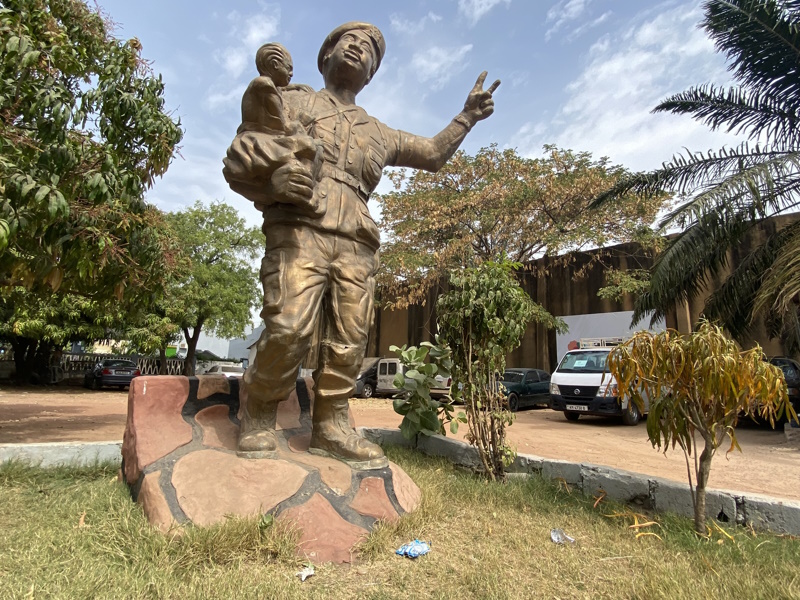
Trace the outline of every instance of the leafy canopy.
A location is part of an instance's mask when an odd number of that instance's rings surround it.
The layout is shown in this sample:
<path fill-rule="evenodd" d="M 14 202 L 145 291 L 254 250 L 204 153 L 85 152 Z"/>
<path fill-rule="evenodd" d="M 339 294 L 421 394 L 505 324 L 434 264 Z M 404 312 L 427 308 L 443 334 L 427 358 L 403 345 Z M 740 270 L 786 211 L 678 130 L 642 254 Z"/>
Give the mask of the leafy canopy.
<path fill-rule="evenodd" d="M 224 338 L 242 337 L 248 324 L 252 323 L 252 311 L 261 306 L 261 294 L 257 272 L 252 264 L 263 251 L 265 244 L 264 236 L 258 228 L 248 227 L 233 207 L 217 201 L 205 206 L 198 201 L 192 207 L 166 215 L 176 239 L 180 240 L 190 264 L 187 275 L 169 287 L 165 303 L 167 307 L 166 316 L 174 323 L 178 324 L 186 336 L 188 349 L 187 364 L 191 362 L 200 332 L 204 329 Z"/>
<path fill-rule="evenodd" d="M 378 278 L 390 302 L 400 306 L 422 300 L 430 287 L 445 279 L 449 269 L 472 266 L 484 260 L 498 260 L 503 253 L 513 262 L 526 262 L 545 255 L 555 256 L 570 251 L 634 240 L 644 241 L 651 237 L 649 228 L 666 197 L 657 196 L 647 200 L 633 194 L 621 195 L 616 202 L 599 210 L 589 210 L 590 199 L 622 178 L 626 172 L 621 167 L 609 165 L 606 159 L 593 160 L 589 153 L 545 147 L 546 156 L 536 159 L 523 158 L 513 150 L 501 150 L 492 145 L 471 156 L 459 150 L 438 173 L 417 171 L 410 175 L 402 170 L 390 174 L 397 190 L 378 198 L 382 211 L 381 227 L 388 239 L 382 246 L 382 270 Z"/>
<path fill-rule="evenodd" d="M 627 177 L 597 199 L 595 206 L 633 192 L 652 196 L 667 191 L 692 196 L 660 222 L 662 232 L 678 227 L 683 230 L 658 257 L 652 270 L 649 289 L 639 298 L 634 315 L 637 321 L 651 310 L 654 320 L 665 315 L 676 303 L 699 295 L 729 265 L 732 272 L 706 303 L 703 314 L 720 322 L 737 337 L 743 334 L 759 316 L 768 315 L 767 324 L 775 335 L 781 334 L 790 351 L 800 350 L 800 330 L 796 302 L 800 288 L 800 270 L 796 269 L 800 248 L 800 221 L 774 233 L 737 266 L 728 264 L 728 250 L 737 246 L 759 221 L 769 216 L 797 210 L 800 181 L 800 130 L 797 126 L 800 103 L 800 4 L 795 0 L 709 0 L 704 3 L 705 16 L 701 24 L 727 58 L 737 86 L 726 90 L 707 83 L 665 99 L 654 111 L 689 115 L 711 127 L 744 135 L 749 139 L 738 147 L 676 156 L 660 169 Z"/>
<path fill-rule="evenodd" d="M 159 285 L 171 262 L 160 233 L 158 213 L 143 202 L 144 193 L 158 175 L 165 173 L 182 134 L 178 123 L 165 112 L 161 77 L 154 77 L 139 54 L 142 45 L 135 39 L 124 42 L 112 38 L 102 17 L 79 0 L 4 0 L 0 8 L 0 235 L 0 289 L 20 286 L 33 290 L 59 290 L 95 297 L 120 297 Z"/>
<path fill-rule="evenodd" d="M 503 259 L 499 261 L 487 261 L 476 267 L 451 272 L 450 280 L 451 290 L 440 296 L 437 302 L 437 311 L 440 343 L 451 347 L 454 379 L 461 387 L 460 395 L 465 404 L 468 429 L 467 440 L 477 447 L 486 474 L 491 480 L 504 478 L 504 468 L 514 460 L 515 452 L 505 441 L 505 430 L 513 421 L 513 414 L 508 410 L 507 401 L 496 375 L 504 372 L 506 355 L 518 347 L 529 322 L 541 319 L 532 300 L 519 285 L 513 271 L 522 265 Z M 545 321 L 561 330 L 565 329 L 563 321 Z M 457 428 L 457 420 L 451 423 Z"/>

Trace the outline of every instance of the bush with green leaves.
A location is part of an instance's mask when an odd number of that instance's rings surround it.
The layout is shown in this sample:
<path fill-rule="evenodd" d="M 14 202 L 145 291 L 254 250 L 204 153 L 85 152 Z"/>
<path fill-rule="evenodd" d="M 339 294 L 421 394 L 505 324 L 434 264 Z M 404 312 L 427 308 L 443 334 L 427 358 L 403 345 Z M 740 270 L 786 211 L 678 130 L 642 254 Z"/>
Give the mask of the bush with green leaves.
<path fill-rule="evenodd" d="M 403 416 L 400 429 L 405 438 L 411 439 L 420 434 L 429 436 L 439 434 L 446 435 L 446 425 L 450 423 L 450 429 L 453 434 L 457 433 L 459 422 L 466 422 L 466 415 L 462 410 L 456 415 L 450 394 L 442 398 L 433 398 L 430 392 L 432 388 L 440 388 L 442 383 L 436 378 L 450 379 L 452 364 L 451 351 L 449 347 L 423 342 L 419 347 L 391 346 L 390 350 L 399 356 L 403 369 L 395 375 L 393 384 L 400 392 L 394 397 L 393 405 L 395 412 Z"/>
<path fill-rule="evenodd" d="M 501 258 L 498 262 L 487 261 L 476 267 L 451 272 L 450 280 L 451 290 L 438 298 L 437 307 L 440 342 L 448 345 L 452 350 L 454 379 L 461 387 L 461 396 L 465 404 L 468 429 L 467 440 L 478 448 L 486 476 L 493 480 L 504 478 L 504 468 L 514 460 L 516 452 L 506 443 L 505 429 L 513 422 L 513 414 L 508 409 L 508 402 L 497 375 L 505 370 L 505 356 L 518 347 L 529 322 L 535 320 L 557 328 L 565 328 L 562 320 L 551 317 L 540 305 L 535 304 L 519 284 L 513 272 L 522 265 Z"/>

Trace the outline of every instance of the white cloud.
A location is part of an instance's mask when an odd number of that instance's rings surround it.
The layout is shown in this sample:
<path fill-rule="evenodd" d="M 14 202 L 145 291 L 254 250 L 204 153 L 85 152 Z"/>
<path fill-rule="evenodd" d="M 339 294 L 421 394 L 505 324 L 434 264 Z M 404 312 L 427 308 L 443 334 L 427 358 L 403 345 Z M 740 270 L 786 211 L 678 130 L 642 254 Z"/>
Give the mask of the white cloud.
<path fill-rule="evenodd" d="M 607 156 L 614 162 L 636 170 L 655 169 L 685 147 L 694 150 L 705 150 L 737 142 L 733 136 L 711 131 L 687 116 L 650 113 L 663 98 L 692 86 L 711 81 L 722 84 L 729 82 L 722 57 L 714 52 L 713 44 L 696 25 L 701 17 L 699 8 L 692 3 L 651 15 L 626 31 L 601 38 L 589 49 L 584 70 L 564 89 L 568 97 L 557 113 L 550 118 L 527 123 L 518 131 L 511 144 L 527 155 L 538 155 L 544 143 L 554 143 L 561 147 L 591 151 L 595 157 Z"/>
<path fill-rule="evenodd" d="M 458 7 L 459 12 L 467 18 L 473 26 L 494 7 L 502 2 L 508 5 L 511 0 L 459 0 Z"/>
<path fill-rule="evenodd" d="M 566 41 L 573 41 L 587 32 L 592 29 L 607 21 L 609 17 L 613 14 L 612 11 L 607 11 L 599 17 L 580 26 L 572 30 L 566 37 Z"/>
<path fill-rule="evenodd" d="M 399 15 L 394 12 L 390 17 L 390 22 L 392 30 L 398 33 L 411 36 L 419 34 L 424 30 L 428 23 L 436 23 L 442 20 L 441 16 L 430 11 L 428 14 L 415 21 L 404 19 Z"/>
<path fill-rule="evenodd" d="M 547 13 L 546 22 L 554 24 L 546 31 L 545 39 L 548 40 L 558 31 L 567 24 L 577 20 L 583 16 L 587 11 L 592 0 L 560 0 L 557 4 L 550 8 Z"/>
<path fill-rule="evenodd" d="M 230 24 L 230 28 L 228 33 L 229 43 L 215 52 L 215 60 L 225 71 L 228 78 L 239 78 L 248 66 L 253 64 L 256 51 L 263 43 L 274 40 L 279 31 L 279 26 L 281 13 L 279 5 L 265 5 L 259 13 L 245 15 L 237 11 L 230 12 L 226 17 Z"/>
<path fill-rule="evenodd" d="M 441 89 L 452 76 L 462 71 L 468 64 L 465 58 L 472 48 L 472 43 L 456 48 L 444 48 L 436 46 L 431 47 L 424 51 L 414 54 L 411 61 L 411 66 L 415 70 L 418 80 L 424 83 L 430 82 L 433 90 Z"/>

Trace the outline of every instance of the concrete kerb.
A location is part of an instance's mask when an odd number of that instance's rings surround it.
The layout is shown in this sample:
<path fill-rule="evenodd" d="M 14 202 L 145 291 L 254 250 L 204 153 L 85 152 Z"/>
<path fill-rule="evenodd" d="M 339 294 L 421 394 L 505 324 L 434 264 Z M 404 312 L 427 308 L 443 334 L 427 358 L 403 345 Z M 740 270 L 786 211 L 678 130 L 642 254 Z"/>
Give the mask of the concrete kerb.
<path fill-rule="evenodd" d="M 596 496 L 604 493 L 606 498 L 662 512 L 670 512 L 689 517 L 694 516 L 689 485 L 668 480 L 586 463 L 574 463 L 523 454 L 519 454 L 508 472 L 513 478 L 540 475 L 548 479 L 559 480 L 589 495 Z M 778 499 L 763 495 L 723 490 L 707 490 L 707 514 L 709 518 L 800 536 L 800 502 Z M 119 464 L 121 460 L 121 442 L 59 442 L 34 444 L 0 444 L 0 463 L 14 461 L 45 468 L 60 466 L 89 466 L 99 463 Z M 480 465 L 476 449 L 463 442 L 440 436 L 429 437 L 419 436 L 418 440 L 406 440 L 398 429 L 370 428 L 359 427 L 358 432 L 366 438 L 381 445 L 394 445 L 415 448 L 431 456 L 445 457 L 461 467 L 476 468 Z"/>
<path fill-rule="evenodd" d="M 62 466 L 90 466 L 100 463 L 106 463 L 121 464 L 121 441 L 117 442 L 66 442 L 23 444 L 0 444 L 0 464 L 11 461 L 19 462 L 23 464 L 48 468 Z"/>
<path fill-rule="evenodd" d="M 514 478 L 540 475 L 548 479 L 561 481 L 587 495 L 595 497 L 602 494 L 609 499 L 660 512 L 669 512 L 692 518 L 694 513 L 691 495 L 688 484 L 587 463 L 576 463 L 520 454 L 508 470 L 509 475 Z M 722 522 L 731 522 L 793 535 L 800 535 L 800 502 L 741 492 L 711 489 L 706 491 L 707 516 Z M 480 465 L 476 449 L 463 442 L 442 436 L 426 437 L 421 435 L 417 441 L 405 439 L 397 429 L 359 428 L 360 434 L 378 444 L 389 444 L 415 448 L 429 455 L 449 458 L 455 464 L 461 466 Z"/>

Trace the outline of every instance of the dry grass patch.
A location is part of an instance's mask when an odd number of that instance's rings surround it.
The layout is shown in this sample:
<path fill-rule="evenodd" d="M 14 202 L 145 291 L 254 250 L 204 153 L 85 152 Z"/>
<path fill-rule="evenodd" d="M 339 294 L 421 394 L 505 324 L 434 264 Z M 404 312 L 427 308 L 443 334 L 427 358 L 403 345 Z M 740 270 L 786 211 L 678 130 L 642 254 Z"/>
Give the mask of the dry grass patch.
<path fill-rule="evenodd" d="M 0 468 L 0 598 L 75 598 L 417 598 L 800 598 L 800 541 L 728 527 L 706 540 L 695 537 L 689 519 L 657 516 L 658 525 L 630 528 L 635 519 L 645 522 L 624 506 L 584 497 L 540 479 L 514 480 L 505 485 L 491 484 L 456 470 L 445 461 L 431 459 L 407 450 L 389 449 L 390 457 L 403 466 L 424 491 L 422 507 L 394 524 L 382 524 L 363 542 L 359 561 L 351 566 L 316 565 L 316 575 L 302 584 L 295 575 L 303 563 L 293 555 L 296 532 L 281 525 L 265 526 L 257 520 L 233 520 L 215 528 L 193 530 L 181 538 L 168 538 L 151 529 L 111 468 L 48 471 L 11 465 Z M 394 556 L 394 549 L 415 537 L 432 543 L 432 553 L 415 561 Z M 573 545 L 555 545 L 550 539 L 550 529 L 560 527 L 577 540 Z M 660 537 L 635 535 L 650 530 Z"/>

